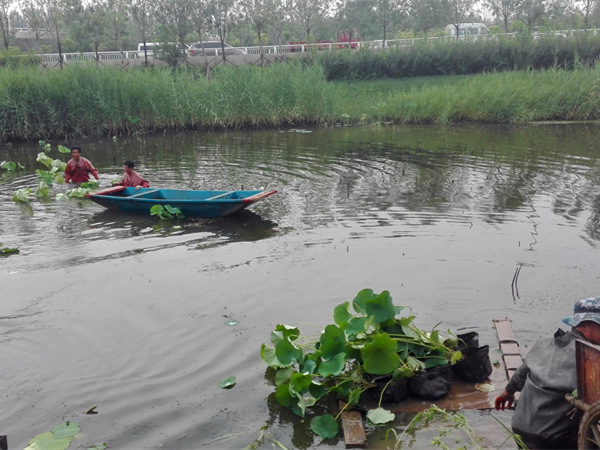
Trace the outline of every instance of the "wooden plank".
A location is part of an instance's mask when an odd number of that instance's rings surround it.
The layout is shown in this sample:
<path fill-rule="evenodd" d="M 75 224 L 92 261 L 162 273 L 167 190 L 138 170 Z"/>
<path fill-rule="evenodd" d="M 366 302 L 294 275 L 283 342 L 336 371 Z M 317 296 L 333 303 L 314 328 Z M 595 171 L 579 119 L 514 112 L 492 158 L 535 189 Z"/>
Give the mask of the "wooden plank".
<path fill-rule="evenodd" d="M 231 194 L 232 194 L 236 192 L 237 191 L 228 191 L 215 196 L 211 197 L 205 200 L 208 201 L 214 200 Z"/>
<path fill-rule="evenodd" d="M 341 415 L 342 427 L 346 448 L 361 448 L 365 446 L 367 442 L 366 431 L 365 433 L 362 417 L 360 411 L 349 410 L 351 411 L 345 410 Z M 341 401 L 339 403 L 340 409 L 344 409 L 345 403 Z"/>
<path fill-rule="evenodd" d="M 153 190 L 141 192 L 127 197 L 125 198 L 135 198 L 142 197 L 146 195 L 154 193 L 159 191 L 159 189 L 153 189 Z"/>
<path fill-rule="evenodd" d="M 505 368 L 506 376 L 508 381 L 521 364 L 522 364 L 523 360 L 519 346 L 514 336 L 510 319 L 506 318 L 504 319 L 493 319 L 499 343 L 499 347 L 502 354 L 502 361 Z"/>

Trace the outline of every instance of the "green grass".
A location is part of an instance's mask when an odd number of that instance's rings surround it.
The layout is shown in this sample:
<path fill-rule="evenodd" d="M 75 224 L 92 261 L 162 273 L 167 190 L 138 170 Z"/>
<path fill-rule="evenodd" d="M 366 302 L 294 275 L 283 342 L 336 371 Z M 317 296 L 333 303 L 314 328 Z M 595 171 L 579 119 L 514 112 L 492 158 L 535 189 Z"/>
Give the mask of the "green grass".
<path fill-rule="evenodd" d="M 323 68 L 317 64 L 274 64 L 263 70 L 253 65 L 218 67 L 209 83 L 199 71 L 143 70 L 119 70 L 88 65 L 70 66 L 63 70 L 43 70 L 39 68 L 0 68 L 0 138 L 4 141 L 119 134 L 161 130 L 240 128 L 269 128 L 293 126 L 388 123 L 444 123 L 455 122 L 522 123 L 545 120 L 600 120 L 600 66 L 592 68 L 533 70 L 453 76 L 423 77 L 366 81 L 327 81 Z"/>

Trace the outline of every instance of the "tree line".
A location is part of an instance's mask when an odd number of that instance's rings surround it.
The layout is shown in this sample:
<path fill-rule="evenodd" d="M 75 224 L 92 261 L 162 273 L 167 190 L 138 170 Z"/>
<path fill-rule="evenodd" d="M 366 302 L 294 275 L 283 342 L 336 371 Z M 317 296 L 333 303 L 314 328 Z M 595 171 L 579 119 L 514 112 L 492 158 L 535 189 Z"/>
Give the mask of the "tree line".
<path fill-rule="evenodd" d="M 187 43 L 210 40 L 220 40 L 236 46 L 280 45 L 290 41 L 312 42 L 321 40 L 336 41 L 342 30 L 350 30 L 350 38 L 367 40 L 430 36 L 442 33 L 446 25 L 467 22 L 485 22 L 496 32 L 531 32 L 537 29 L 543 30 L 595 28 L 600 24 L 600 0 L 447 0 L 157 0 L 100 0 L 93 2 L 78 0 L 0 0 L 0 30 L 2 34 L 2 47 L 6 50 L 17 45 L 13 30 L 18 27 L 29 28 L 32 34 L 35 48 L 39 53 L 117 50 L 121 51 L 135 49 L 138 42 L 176 42 L 183 48 Z"/>

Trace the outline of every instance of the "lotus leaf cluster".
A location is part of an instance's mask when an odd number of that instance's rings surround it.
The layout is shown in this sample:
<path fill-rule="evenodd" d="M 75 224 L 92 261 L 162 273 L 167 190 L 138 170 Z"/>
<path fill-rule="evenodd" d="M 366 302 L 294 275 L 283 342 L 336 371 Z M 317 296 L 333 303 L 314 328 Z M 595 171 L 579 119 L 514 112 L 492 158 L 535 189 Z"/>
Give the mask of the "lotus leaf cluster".
<path fill-rule="evenodd" d="M 347 401 L 349 405 L 357 404 L 365 391 L 376 386 L 372 381 L 378 376 L 389 376 L 390 381 L 394 379 L 409 378 L 417 373 L 439 365 L 452 364 L 461 359 L 461 352 L 452 350 L 458 345 L 456 335 L 449 330 L 445 338 L 436 330 L 425 332 L 414 324 L 415 315 L 400 316 L 404 306 L 395 306 L 388 290 L 376 295 L 370 288 L 359 292 L 352 302 L 345 302 L 335 307 L 333 317 L 334 323 L 326 326 L 316 342 L 309 342 L 301 337 L 298 327 L 279 324 L 271 334 L 271 345 L 262 344 L 260 357 L 275 371 L 276 399 L 281 405 L 291 408 L 297 415 L 304 417 L 307 409 L 331 393 Z M 327 415 L 312 418 L 311 428 L 323 438 L 335 436 L 338 430 L 336 421 Z"/>
<path fill-rule="evenodd" d="M 179 208 L 168 205 L 153 205 L 150 210 L 150 214 L 157 217 L 162 220 L 170 220 L 176 218 L 181 219 L 185 217 Z"/>

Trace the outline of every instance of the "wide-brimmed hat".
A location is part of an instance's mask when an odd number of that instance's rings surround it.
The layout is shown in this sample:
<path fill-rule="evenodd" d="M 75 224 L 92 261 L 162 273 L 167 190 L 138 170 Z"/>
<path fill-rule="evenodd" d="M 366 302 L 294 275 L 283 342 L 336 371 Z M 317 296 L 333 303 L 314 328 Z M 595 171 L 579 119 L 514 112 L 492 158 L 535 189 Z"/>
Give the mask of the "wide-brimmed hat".
<path fill-rule="evenodd" d="M 574 306 L 574 314 L 563 319 L 564 323 L 573 327 L 577 326 L 584 321 L 592 321 L 600 324 L 600 297 L 596 297 L 594 298 L 590 298 L 577 301 Z"/>

